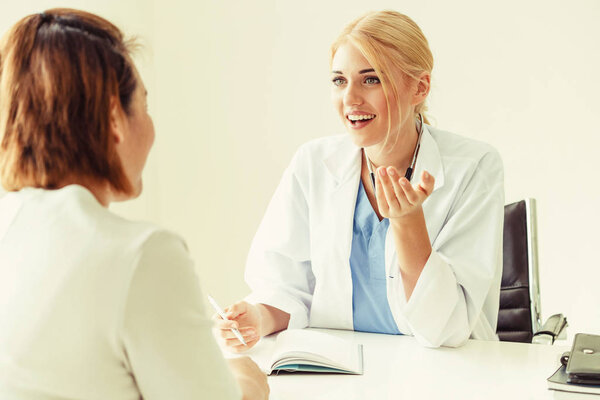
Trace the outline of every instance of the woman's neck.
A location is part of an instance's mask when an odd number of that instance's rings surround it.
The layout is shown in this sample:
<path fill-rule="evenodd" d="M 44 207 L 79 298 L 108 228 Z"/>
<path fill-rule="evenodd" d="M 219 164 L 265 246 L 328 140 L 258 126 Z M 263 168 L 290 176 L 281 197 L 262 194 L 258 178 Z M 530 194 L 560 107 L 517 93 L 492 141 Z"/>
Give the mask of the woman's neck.
<path fill-rule="evenodd" d="M 365 151 L 371 163 L 374 170 L 381 166 L 393 166 L 403 175 L 405 170 L 410 166 L 415 148 L 417 144 L 418 136 L 417 128 L 414 123 L 410 122 L 404 125 L 405 129 L 400 130 L 395 137 L 389 137 L 388 143 L 382 142 L 372 146 L 366 147 Z"/>

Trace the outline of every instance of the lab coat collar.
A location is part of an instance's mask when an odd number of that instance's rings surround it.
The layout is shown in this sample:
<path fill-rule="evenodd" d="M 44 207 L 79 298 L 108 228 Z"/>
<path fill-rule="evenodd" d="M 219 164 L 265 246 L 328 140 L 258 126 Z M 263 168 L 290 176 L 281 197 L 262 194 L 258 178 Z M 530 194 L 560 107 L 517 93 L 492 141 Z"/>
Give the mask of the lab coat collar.
<path fill-rule="evenodd" d="M 411 183 L 418 184 L 421 179 L 421 173 L 425 170 L 435 178 L 434 192 L 439 189 L 444 185 L 444 171 L 441 156 L 438 145 L 429 130 L 429 126 L 425 124 L 421 140 L 421 144 Z"/>
<path fill-rule="evenodd" d="M 337 187 L 351 178 L 360 175 L 361 161 L 361 149 L 352 143 L 350 137 L 346 134 L 339 147 L 331 149 L 330 153 L 324 157 L 324 162 L 328 170 L 334 178 Z"/>
<path fill-rule="evenodd" d="M 335 180 L 337 186 L 351 178 L 355 178 L 360 172 L 361 162 L 362 158 L 361 149 L 353 144 L 350 138 L 346 136 L 339 147 L 331 150 L 331 152 L 325 156 L 324 161 L 327 168 Z M 422 170 L 427 170 L 435 179 L 435 184 L 434 191 L 440 188 L 444 185 L 444 172 L 441 157 L 438 146 L 431 134 L 428 125 L 424 125 L 423 134 L 421 140 L 421 144 L 413 175 L 412 183 L 417 185 L 420 181 Z"/>

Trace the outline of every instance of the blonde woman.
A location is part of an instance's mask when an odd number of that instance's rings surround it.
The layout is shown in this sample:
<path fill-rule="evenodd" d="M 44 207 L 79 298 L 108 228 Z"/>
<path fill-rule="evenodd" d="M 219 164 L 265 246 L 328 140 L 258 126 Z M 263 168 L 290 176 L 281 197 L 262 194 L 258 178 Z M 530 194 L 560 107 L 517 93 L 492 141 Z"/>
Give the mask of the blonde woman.
<path fill-rule="evenodd" d="M 107 210 L 110 202 L 138 197 L 142 189 L 142 170 L 154 140 L 153 122 L 147 110 L 146 89 L 130 57 L 130 48 L 119 29 L 108 21 L 90 13 L 69 9 L 54 9 L 22 18 L 5 36 L 0 47 L 0 180 L 9 193 L 0 200 L 0 399 L 242 399 L 267 399 L 269 390 L 265 376 L 249 358 L 225 361 L 211 333 L 212 322 L 204 311 L 202 294 L 185 244 L 179 236 L 151 224 L 125 220 Z"/>
<path fill-rule="evenodd" d="M 228 307 L 230 321 L 218 320 L 221 343 L 234 351 L 245 350 L 227 328 L 238 327 L 251 347 L 263 336 L 286 328 L 321 327 L 393 334 L 413 335 L 425 346 L 459 346 L 469 338 L 495 340 L 502 258 L 503 196 L 503 167 L 498 153 L 488 145 L 428 126 L 425 116 L 425 103 L 430 87 L 433 59 L 426 39 L 420 29 L 410 18 L 395 11 L 369 12 L 348 25 L 331 47 L 331 87 L 334 106 L 347 130 L 347 134 L 317 139 L 302 146 L 295 155 L 271 201 L 251 247 L 247 262 L 246 279 L 253 292 L 247 299 Z"/>

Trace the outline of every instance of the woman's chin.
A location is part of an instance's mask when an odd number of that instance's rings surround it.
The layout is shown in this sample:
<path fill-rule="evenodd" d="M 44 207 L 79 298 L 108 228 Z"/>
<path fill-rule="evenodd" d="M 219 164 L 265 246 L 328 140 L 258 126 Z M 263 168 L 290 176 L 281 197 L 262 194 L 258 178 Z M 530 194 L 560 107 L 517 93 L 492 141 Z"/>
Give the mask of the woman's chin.
<path fill-rule="evenodd" d="M 143 190 L 143 182 L 141 178 L 134 186 L 133 191 L 131 198 L 131 199 L 138 198 L 141 194 Z"/>
<path fill-rule="evenodd" d="M 113 193 L 112 199 L 111 201 L 117 202 L 121 202 L 130 200 L 138 198 L 142 194 L 143 184 L 141 179 L 135 182 L 131 186 L 131 191 L 127 193 L 123 192 L 119 192 Z"/>
<path fill-rule="evenodd" d="M 382 138 L 375 137 L 369 134 L 358 132 L 355 130 L 349 130 L 348 132 L 354 144 L 358 147 L 363 148 L 373 146 L 377 144 L 382 142 Z"/>

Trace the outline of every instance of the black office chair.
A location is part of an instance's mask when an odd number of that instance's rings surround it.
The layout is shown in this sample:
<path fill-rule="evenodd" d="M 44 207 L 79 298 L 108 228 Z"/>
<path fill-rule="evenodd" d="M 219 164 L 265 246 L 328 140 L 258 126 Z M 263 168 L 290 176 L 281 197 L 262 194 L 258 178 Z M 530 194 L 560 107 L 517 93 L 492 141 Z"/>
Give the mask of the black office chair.
<path fill-rule="evenodd" d="M 503 269 L 500 296 L 500 305 L 497 328 L 497 333 L 501 341 L 552 344 L 556 338 L 565 335 L 567 323 L 566 318 L 561 314 L 552 315 L 545 324 L 541 327 L 541 313 L 538 268 L 536 214 L 535 199 L 526 199 L 505 206 L 504 221 Z"/>

